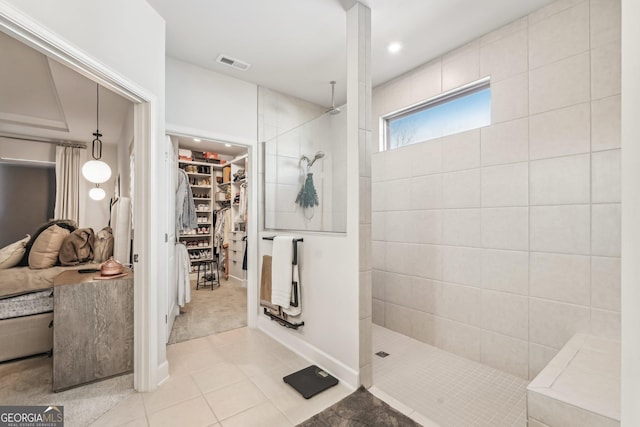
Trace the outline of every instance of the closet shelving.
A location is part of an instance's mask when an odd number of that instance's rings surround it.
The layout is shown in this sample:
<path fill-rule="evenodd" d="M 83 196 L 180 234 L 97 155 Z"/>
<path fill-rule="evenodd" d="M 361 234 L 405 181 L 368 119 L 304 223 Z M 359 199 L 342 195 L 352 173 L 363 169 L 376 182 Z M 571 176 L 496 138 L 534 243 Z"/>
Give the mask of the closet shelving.
<path fill-rule="evenodd" d="M 187 246 L 193 269 L 197 268 L 198 263 L 212 260 L 215 252 L 214 244 L 215 238 L 215 212 L 219 215 L 227 214 L 224 231 L 225 252 L 219 259 L 225 263 L 219 266 L 227 278 L 231 277 L 244 285 L 246 281 L 246 271 L 242 269 L 244 260 L 246 228 L 246 199 L 248 182 L 246 173 L 248 164 L 246 154 L 220 164 L 179 159 L 179 167 L 187 171 L 196 209 L 198 229 L 189 234 L 181 234 L 178 239 Z M 242 204 L 240 200 L 240 192 L 245 196 Z"/>
<path fill-rule="evenodd" d="M 215 182 L 216 170 L 221 170 L 222 166 L 216 164 L 203 162 L 184 160 L 179 160 L 179 167 L 185 170 L 188 176 L 196 210 L 197 222 L 197 228 L 190 233 L 179 236 L 181 242 L 187 247 L 192 265 L 202 262 L 213 260 L 213 234 L 214 232 L 213 213 L 216 208 L 214 201 L 214 194 L 212 184 Z"/>

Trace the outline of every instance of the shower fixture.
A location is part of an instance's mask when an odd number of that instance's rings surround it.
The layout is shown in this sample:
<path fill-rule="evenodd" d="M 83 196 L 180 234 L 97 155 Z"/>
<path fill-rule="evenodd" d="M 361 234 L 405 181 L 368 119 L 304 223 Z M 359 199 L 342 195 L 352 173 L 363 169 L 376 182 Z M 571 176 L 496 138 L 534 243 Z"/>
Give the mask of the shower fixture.
<path fill-rule="evenodd" d="M 336 81 L 332 81 L 330 82 L 332 89 L 332 97 L 331 95 L 332 100 L 331 107 L 325 112 L 335 116 L 341 112 L 339 108 L 335 107 L 335 87 Z"/>
<path fill-rule="evenodd" d="M 313 216 L 313 207 L 319 205 L 319 198 L 313 182 L 313 173 L 310 172 L 311 168 L 315 161 L 326 156 L 322 151 L 318 151 L 315 155 L 313 159 L 310 159 L 304 155 L 300 158 L 300 165 L 303 179 L 301 187 L 295 201 L 294 202 L 306 210 L 305 215 L 306 219 L 311 219 Z M 306 166 L 301 163 L 304 161 L 306 162 Z"/>
<path fill-rule="evenodd" d="M 313 165 L 315 161 L 324 157 L 325 155 L 322 151 L 318 151 L 315 155 L 313 159 L 309 159 L 307 156 L 303 155 L 300 160 L 301 163 L 304 160 L 306 160 L 307 164 L 307 168 L 309 168 Z"/>

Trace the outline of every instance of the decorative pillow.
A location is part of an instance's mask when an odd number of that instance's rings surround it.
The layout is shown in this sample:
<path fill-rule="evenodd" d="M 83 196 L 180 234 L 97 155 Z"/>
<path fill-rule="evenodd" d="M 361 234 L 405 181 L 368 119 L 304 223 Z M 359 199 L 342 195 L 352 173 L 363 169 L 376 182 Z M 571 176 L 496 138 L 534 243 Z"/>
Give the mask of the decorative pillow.
<path fill-rule="evenodd" d="M 60 249 L 64 240 L 70 233 L 70 231 L 57 225 L 53 225 L 41 233 L 35 241 L 28 256 L 29 266 L 32 269 L 41 269 L 53 267 L 57 262 Z"/>
<path fill-rule="evenodd" d="M 111 227 L 105 227 L 96 234 L 94 248 L 94 262 L 101 263 L 113 256 L 114 246 L 114 239 Z"/>
<path fill-rule="evenodd" d="M 60 248 L 58 257 L 61 264 L 65 266 L 76 265 L 93 260 L 94 256 L 94 244 L 95 238 L 93 228 L 84 228 L 82 229 L 77 229 L 66 236 Z"/>
<path fill-rule="evenodd" d="M 29 241 L 26 246 L 26 251 L 19 265 L 24 266 L 29 266 L 28 258 L 30 253 L 31 248 L 41 233 L 50 227 L 55 224 L 72 232 L 77 228 L 76 224 L 73 220 L 65 219 L 59 219 L 57 220 L 52 220 L 46 223 L 40 225 L 34 233 Z"/>
<path fill-rule="evenodd" d="M 18 265 L 24 255 L 26 249 L 26 245 L 30 238 L 27 234 L 26 237 L 1 249 L 0 250 L 0 269 L 7 269 Z"/>

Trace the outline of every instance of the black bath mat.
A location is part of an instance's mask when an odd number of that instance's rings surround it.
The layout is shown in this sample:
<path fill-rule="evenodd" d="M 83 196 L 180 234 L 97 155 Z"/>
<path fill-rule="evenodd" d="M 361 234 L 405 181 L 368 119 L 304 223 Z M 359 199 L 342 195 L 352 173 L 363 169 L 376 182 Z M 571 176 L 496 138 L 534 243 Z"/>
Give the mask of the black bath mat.
<path fill-rule="evenodd" d="M 317 366 L 313 365 L 286 376 L 283 378 L 284 382 L 290 385 L 300 393 L 306 400 L 317 394 L 329 388 L 338 384 L 338 380 Z"/>
<path fill-rule="evenodd" d="M 361 427 L 378 426 L 419 427 L 420 425 L 406 416 L 392 408 L 387 404 L 374 396 L 362 387 L 356 391 L 335 404 L 298 425 L 298 427 Z"/>

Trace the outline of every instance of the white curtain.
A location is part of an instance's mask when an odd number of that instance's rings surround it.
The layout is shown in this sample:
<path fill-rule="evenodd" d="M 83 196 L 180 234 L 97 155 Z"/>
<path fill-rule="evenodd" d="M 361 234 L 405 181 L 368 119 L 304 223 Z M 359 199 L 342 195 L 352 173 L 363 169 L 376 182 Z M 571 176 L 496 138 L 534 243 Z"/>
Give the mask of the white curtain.
<path fill-rule="evenodd" d="M 56 199 L 54 211 L 54 215 L 55 219 L 70 219 L 79 224 L 79 188 L 81 171 L 80 166 L 80 148 L 65 146 L 56 146 Z"/>

